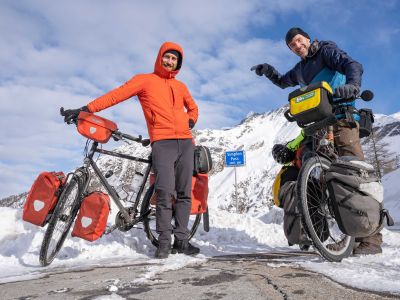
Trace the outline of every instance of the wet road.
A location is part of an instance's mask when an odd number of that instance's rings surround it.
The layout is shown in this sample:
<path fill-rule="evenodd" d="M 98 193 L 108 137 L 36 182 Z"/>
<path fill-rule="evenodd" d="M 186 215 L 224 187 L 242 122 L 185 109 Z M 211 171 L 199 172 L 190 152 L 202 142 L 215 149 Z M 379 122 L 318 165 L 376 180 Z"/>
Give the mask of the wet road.
<path fill-rule="evenodd" d="M 98 298 L 109 299 L 172 299 L 176 300 L 191 299 L 322 299 L 400 299 L 400 295 L 396 296 L 390 294 L 362 291 L 341 285 L 320 274 L 305 270 L 291 265 L 289 259 L 295 256 L 306 259 L 315 253 L 274 253 L 220 256 L 212 258 L 199 265 L 190 265 L 180 269 L 161 272 L 158 264 L 142 264 L 126 266 L 89 269 L 85 270 L 48 275 L 43 278 L 33 280 L 1 284 L 0 289 L 0 299 L 94 299 Z M 151 270 L 159 270 L 155 273 Z"/>

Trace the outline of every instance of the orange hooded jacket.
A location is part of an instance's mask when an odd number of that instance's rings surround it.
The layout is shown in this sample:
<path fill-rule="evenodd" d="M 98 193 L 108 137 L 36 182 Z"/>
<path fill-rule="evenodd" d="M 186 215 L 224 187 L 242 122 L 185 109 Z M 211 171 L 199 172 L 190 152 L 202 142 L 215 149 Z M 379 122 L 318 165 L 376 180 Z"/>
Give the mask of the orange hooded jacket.
<path fill-rule="evenodd" d="M 138 74 L 121 86 L 94 100 L 87 105 L 90 112 L 97 112 L 137 95 L 143 110 L 147 125 L 149 135 L 151 142 L 167 139 L 180 139 L 193 138 L 189 127 L 189 119 L 192 119 L 196 124 L 198 116 L 198 108 L 191 96 L 185 84 L 175 79 L 175 77 L 178 73 L 183 59 L 183 52 L 181 47 L 177 44 L 169 42 L 165 42 L 160 48 L 155 64 L 154 73 L 144 74 Z M 166 70 L 162 65 L 162 56 L 168 50 L 177 50 L 181 55 L 180 61 L 178 61 L 177 69 L 173 71 Z"/>

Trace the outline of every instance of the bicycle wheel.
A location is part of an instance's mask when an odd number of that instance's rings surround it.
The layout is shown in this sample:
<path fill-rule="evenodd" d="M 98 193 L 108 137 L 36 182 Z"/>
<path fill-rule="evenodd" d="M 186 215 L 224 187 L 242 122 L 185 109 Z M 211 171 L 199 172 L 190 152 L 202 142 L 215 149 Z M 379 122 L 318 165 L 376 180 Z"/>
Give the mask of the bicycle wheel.
<path fill-rule="evenodd" d="M 50 220 L 41 246 L 39 259 L 42 266 L 46 266 L 50 264 L 60 250 L 65 240 L 80 207 L 80 200 L 81 189 L 84 178 L 82 172 L 76 172 L 66 184 L 61 195 Z"/>
<path fill-rule="evenodd" d="M 303 165 L 300 171 L 296 188 L 296 195 L 301 206 L 303 217 L 303 223 L 308 235 L 313 242 L 314 247 L 318 250 L 322 257 L 329 261 L 339 262 L 350 255 L 353 249 L 355 238 L 345 234 L 340 230 L 336 221 L 333 215 L 327 190 L 324 179 L 324 175 L 330 165 L 330 161 L 322 157 L 315 156 L 309 159 Z"/>
<path fill-rule="evenodd" d="M 154 246 L 158 247 L 159 243 L 158 239 L 158 235 L 156 231 L 156 206 L 154 202 L 156 201 L 151 201 L 153 196 L 155 196 L 154 191 L 154 185 L 151 185 L 146 192 L 142 203 L 141 210 L 141 216 L 150 210 L 150 213 L 145 217 L 143 221 L 144 229 L 148 238 Z M 189 235 L 188 240 L 190 240 L 194 235 L 199 225 L 201 218 L 201 214 L 197 214 L 195 215 L 190 215 L 188 227 L 189 231 Z"/>

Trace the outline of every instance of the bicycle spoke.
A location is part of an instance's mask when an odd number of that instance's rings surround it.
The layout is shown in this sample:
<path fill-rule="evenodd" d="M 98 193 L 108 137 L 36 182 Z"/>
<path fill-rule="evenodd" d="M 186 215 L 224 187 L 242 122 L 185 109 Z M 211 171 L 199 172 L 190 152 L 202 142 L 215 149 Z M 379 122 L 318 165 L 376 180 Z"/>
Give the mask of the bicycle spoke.
<path fill-rule="evenodd" d="M 324 158 L 320 157 L 312 157 L 301 168 L 296 191 L 301 205 L 304 219 L 308 234 L 316 248 L 324 258 L 330 261 L 339 261 L 350 254 L 352 250 L 352 246 L 354 242 L 354 238 L 344 235 L 340 230 L 335 220 L 331 214 L 329 207 L 329 199 L 325 192 L 327 185 L 323 184 L 325 171 L 329 168 L 330 162 Z"/>

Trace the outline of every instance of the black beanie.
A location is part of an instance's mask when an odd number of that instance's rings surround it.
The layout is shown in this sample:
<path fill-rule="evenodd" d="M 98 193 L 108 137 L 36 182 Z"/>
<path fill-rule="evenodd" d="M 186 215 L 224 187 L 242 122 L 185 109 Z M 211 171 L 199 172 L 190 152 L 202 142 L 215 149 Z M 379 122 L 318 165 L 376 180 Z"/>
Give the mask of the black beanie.
<path fill-rule="evenodd" d="M 167 54 L 165 53 L 170 53 L 174 55 L 178 58 L 178 61 L 177 66 L 175 70 L 179 70 L 181 68 L 182 62 L 182 57 L 180 52 L 176 50 L 171 49 L 166 51 L 165 51 L 163 55 Z"/>
<path fill-rule="evenodd" d="M 167 54 L 165 53 L 170 53 L 174 55 L 178 58 L 178 61 L 181 57 L 181 53 L 180 55 L 179 51 L 175 50 L 171 50 L 173 49 L 165 51 L 163 55 Z"/>
<path fill-rule="evenodd" d="M 298 34 L 302 35 L 307 38 L 310 39 L 309 35 L 300 28 L 296 27 L 292 27 L 294 28 L 289 29 L 286 35 L 285 39 L 287 46 L 290 43 L 294 36 L 296 36 Z"/>

